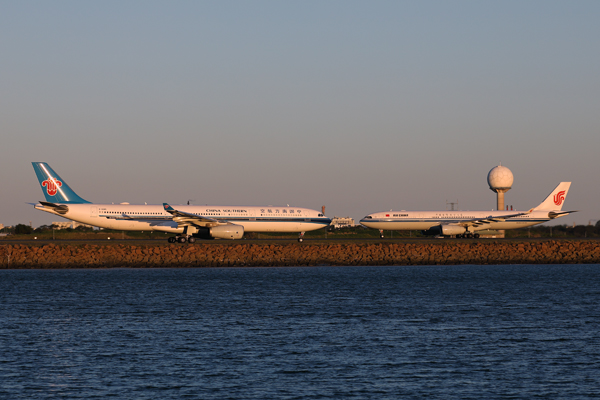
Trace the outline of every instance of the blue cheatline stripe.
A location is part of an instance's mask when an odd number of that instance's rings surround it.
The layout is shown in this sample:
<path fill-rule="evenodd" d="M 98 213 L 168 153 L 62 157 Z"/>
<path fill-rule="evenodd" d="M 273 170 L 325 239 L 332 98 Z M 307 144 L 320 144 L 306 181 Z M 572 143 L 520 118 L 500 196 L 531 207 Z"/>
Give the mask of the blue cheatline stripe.
<path fill-rule="evenodd" d="M 319 218 L 314 219 L 308 218 L 308 220 L 304 218 L 291 219 L 273 218 L 253 218 L 235 217 L 231 218 L 223 217 L 214 217 L 212 218 L 218 221 L 229 222 L 294 222 L 301 223 L 324 224 L 330 225 L 330 220 Z M 103 214 L 98 216 L 109 219 L 144 222 L 157 221 L 173 221 L 171 216 L 158 217 L 156 216 L 147 216 L 149 217 L 138 216 L 116 215 L 109 215 Z"/>

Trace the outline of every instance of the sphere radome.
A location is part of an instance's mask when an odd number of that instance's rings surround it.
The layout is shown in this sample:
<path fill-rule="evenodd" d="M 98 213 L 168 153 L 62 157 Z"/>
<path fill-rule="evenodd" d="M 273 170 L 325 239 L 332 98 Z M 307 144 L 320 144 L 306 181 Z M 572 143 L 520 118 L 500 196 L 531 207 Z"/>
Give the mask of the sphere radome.
<path fill-rule="evenodd" d="M 487 180 L 491 190 L 495 191 L 498 190 L 506 190 L 510 189 L 513 183 L 514 179 L 512 172 L 506 167 L 500 165 L 491 169 L 488 174 Z"/>

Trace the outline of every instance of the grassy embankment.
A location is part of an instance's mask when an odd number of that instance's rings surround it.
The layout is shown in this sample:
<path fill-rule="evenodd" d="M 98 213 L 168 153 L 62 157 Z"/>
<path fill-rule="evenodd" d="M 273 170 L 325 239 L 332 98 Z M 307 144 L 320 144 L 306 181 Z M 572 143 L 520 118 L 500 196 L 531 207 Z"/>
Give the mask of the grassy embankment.
<path fill-rule="evenodd" d="M 110 240 L 148 240 L 165 240 L 173 234 L 154 232 L 117 231 L 109 230 L 79 230 L 68 229 L 64 230 L 37 230 L 31 234 L 11 235 L 0 238 L 0 242 L 7 240 L 31 240 L 35 238 L 39 240 Z M 592 225 L 585 226 L 581 225 L 573 227 L 563 226 L 543 226 L 506 231 L 506 238 L 587 238 L 600 237 L 600 228 Z M 323 229 L 306 233 L 304 238 L 325 240 L 330 239 L 374 239 L 379 238 L 379 231 L 359 227 L 329 231 Z M 246 233 L 244 237 L 248 239 L 296 239 L 299 235 L 295 233 Z M 423 237 L 420 231 L 383 231 L 386 239 L 409 238 L 419 238 Z"/>

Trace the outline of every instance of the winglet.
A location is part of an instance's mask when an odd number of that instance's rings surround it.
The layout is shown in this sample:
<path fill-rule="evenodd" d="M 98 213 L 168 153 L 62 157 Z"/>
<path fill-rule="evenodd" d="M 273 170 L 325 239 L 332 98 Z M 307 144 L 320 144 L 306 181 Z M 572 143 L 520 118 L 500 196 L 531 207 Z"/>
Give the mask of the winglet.
<path fill-rule="evenodd" d="M 168 203 L 163 203 L 163 206 L 166 211 L 172 214 L 173 213 L 175 212 L 175 208 L 174 210 Z"/>

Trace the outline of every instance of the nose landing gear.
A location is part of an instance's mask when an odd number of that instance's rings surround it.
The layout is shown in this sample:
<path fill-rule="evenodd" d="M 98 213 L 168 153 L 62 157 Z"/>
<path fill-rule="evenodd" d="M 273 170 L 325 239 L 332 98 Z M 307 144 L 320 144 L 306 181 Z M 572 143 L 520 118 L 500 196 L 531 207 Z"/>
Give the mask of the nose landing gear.
<path fill-rule="evenodd" d="M 302 243 L 303 241 L 303 237 L 305 233 L 306 232 L 300 232 L 298 239 L 298 242 Z"/>

